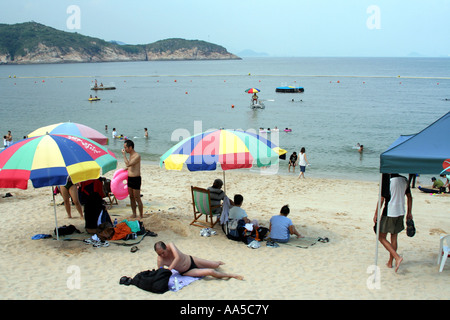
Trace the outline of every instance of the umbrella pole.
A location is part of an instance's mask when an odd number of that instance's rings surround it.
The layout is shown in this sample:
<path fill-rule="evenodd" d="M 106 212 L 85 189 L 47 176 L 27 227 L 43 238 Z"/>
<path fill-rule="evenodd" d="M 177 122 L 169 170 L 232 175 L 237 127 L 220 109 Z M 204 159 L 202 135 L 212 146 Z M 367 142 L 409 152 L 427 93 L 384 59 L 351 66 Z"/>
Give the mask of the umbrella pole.
<path fill-rule="evenodd" d="M 52 186 L 53 203 L 54 211 L 55 220 L 56 230 L 57 240 L 59 240 L 59 235 L 57 219 L 56 208 L 55 195 L 54 190 L 54 186 Z"/>
<path fill-rule="evenodd" d="M 223 169 L 223 174 L 224 188 L 224 192 L 226 195 L 226 189 L 225 176 L 225 172 Z"/>

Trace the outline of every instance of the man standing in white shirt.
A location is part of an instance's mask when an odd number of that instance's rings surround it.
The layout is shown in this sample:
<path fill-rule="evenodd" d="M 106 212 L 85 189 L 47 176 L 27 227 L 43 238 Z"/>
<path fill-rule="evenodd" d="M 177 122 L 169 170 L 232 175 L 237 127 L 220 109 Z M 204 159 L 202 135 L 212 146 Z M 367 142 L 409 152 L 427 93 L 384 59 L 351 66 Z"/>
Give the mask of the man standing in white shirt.
<path fill-rule="evenodd" d="M 390 255 L 387 265 L 389 268 L 393 268 L 393 261 L 395 258 L 396 264 L 395 272 L 397 272 L 404 257 L 400 257 L 397 252 L 398 246 L 398 235 L 404 228 L 404 217 L 406 212 L 407 221 L 412 219 L 412 195 L 406 178 L 397 174 L 390 174 L 389 187 L 385 185 L 382 188 L 382 194 L 380 208 L 384 203 L 384 207 L 380 221 L 380 231 L 379 240 L 390 254 Z M 374 222 L 377 222 L 378 204 L 374 216 Z M 387 234 L 391 233 L 391 241 L 387 241 Z M 407 200 L 407 211 L 405 211 L 405 195 Z"/>

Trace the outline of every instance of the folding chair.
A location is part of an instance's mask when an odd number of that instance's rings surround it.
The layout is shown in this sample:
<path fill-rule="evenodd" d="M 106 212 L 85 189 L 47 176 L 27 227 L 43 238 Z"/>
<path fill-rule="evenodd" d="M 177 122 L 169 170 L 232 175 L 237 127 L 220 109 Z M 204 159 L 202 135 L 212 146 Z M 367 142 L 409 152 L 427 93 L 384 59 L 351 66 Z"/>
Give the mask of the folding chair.
<path fill-rule="evenodd" d="M 210 191 L 206 189 L 191 186 L 192 201 L 194 213 L 194 220 L 189 224 L 195 226 L 202 227 L 206 227 L 213 228 L 218 221 L 219 221 L 220 213 L 214 213 L 215 209 L 222 207 L 221 205 L 215 206 L 211 206 L 211 202 Z M 206 219 L 206 223 L 198 220 L 205 214 Z M 209 216 L 210 221 L 207 220 Z"/>
<path fill-rule="evenodd" d="M 440 246 L 437 264 L 439 265 L 439 272 L 442 272 L 447 259 L 450 254 L 450 235 L 445 235 L 447 236 L 441 236 L 440 239 Z"/>
<path fill-rule="evenodd" d="M 103 198 L 108 198 L 109 200 L 109 202 L 105 200 L 106 204 L 109 205 L 108 209 L 111 209 L 113 204 L 119 205 L 118 204 L 118 202 L 114 194 L 112 193 L 111 188 L 111 180 L 102 177 L 103 186 L 103 190 L 104 194 Z"/>

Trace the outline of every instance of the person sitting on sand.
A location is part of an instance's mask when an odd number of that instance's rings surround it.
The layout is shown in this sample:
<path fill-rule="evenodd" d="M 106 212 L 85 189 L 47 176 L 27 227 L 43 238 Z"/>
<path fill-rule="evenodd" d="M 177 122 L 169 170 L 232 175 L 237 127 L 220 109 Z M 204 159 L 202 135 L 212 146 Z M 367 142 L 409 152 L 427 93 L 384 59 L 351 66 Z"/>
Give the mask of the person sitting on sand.
<path fill-rule="evenodd" d="M 241 194 L 237 194 L 235 195 L 234 196 L 234 202 L 233 200 L 234 205 L 229 211 L 229 216 L 228 214 L 229 219 L 239 220 L 243 219 L 245 223 L 252 224 L 257 227 L 259 227 L 258 221 L 256 220 L 250 220 L 245 210 L 241 208 L 244 199 L 242 195 Z"/>
<path fill-rule="evenodd" d="M 225 264 L 221 261 L 211 261 L 199 258 L 182 253 L 173 243 L 166 244 L 161 241 L 154 244 L 154 249 L 158 256 L 157 263 L 158 268 L 167 266 L 169 270 L 175 269 L 177 271 L 182 275 L 194 277 L 198 277 L 211 276 L 217 278 L 234 278 L 239 280 L 243 280 L 243 276 L 235 274 L 221 272 L 214 270 Z"/>
<path fill-rule="evenodd" d="M 296 235 L 298 239 L 303 237 L 296 229 L 291 220 L 287 217 L 290 212 L 289 205 L 284 205 L 281 209 L 279 215 L 273 216 L 270 220 L 270 229 L 269 227 L 270 235 L 270 239 L 275 242 L 286 243 L 290 240 L 290 235 Z"/>
<path fill-rule="evenodd" d="M 431 180 L 433 183 L 432 188 L 439 190 L 441 190 L 441 189 L 444 185 L 443 181 L 439 179 L 437 179 L 434 177 L 432 177 Z"/>

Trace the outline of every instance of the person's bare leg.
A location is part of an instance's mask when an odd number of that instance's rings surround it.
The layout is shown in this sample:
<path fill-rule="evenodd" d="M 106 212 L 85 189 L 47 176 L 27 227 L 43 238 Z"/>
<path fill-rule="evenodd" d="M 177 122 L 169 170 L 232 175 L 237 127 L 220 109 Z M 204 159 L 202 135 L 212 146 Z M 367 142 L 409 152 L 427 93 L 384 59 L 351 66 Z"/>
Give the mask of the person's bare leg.
<path fill-rule="evenodd" d="M 225 264 L 224 262 L 220 261 L 212 261 L 196 257 L 192 256 L 194 257 L 192 257 L 195 264 L 198 268 L 210 268 L 215 269 L 220 267 L 220 266 Z"/>
<path fill-rule="evenodd" d="M 130 199 L 130 204 L 132 211 L 132 215 L 133 216 L 129 217 L 135 219 L 137 217 L 136 212 L 136 201 L 134 195 L 134 190 L 132 188 L 128 188 L 129 195 Z"/>
<path fill-rule="evenodd" d="M 386 239 L 387 235 L 387 233 L 380 233 L 379 239 L 382 244 L 390 254 L 396 261 L 396 267 L 395 271 L 397 272 L 401 262 L 402 262 L 403 258 L 402 258 L 398 255 L 396 251 L 390 242 Z M 392 263 L 391 256 L 387 264 L 388 268 L 392 268 Z"/>
<path fill-rule="evenodd" d="M 136 202 L 139 212 L 141 220 L 143 217 L 143 204 L 141 199 L 140 190 L 137 190 L 133 189 L 133 193 L 135 201 L 135 208 L 136 208 Z M 136 217 L 136 209 L 135 209 L 134 214 Z"/>
<path fill-rule="evenodd" d="M 68 215 L 68 218 L 72 218 L 71 213 L 71 205 L 69 192 L 66 188 L 65 186 L 61 186 L 60 189 L 61 195 L 63 199 L 64 203 L 65 209 Z"/>
<path fill-rule="evenodd" d="M 216 270 L 208 268 L 206 269 L 193 269 L 183 274 L 187 276 L 197 277 L 212 276 L 212 277 L 220 279 L 225 278 L 233 278 L 239 280 L 243 280 L 244 278 L 243 276 L 236 274 L 220 272 Z"/>
<path fill-rule="evenodd" d="M 78 196 L 78 190 L 76 185 L 72 185 L 69 190 L 70 195 L 72 199 L 81 218 L 84 218 L 82 209 Z"/>

